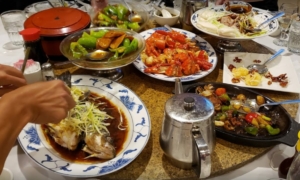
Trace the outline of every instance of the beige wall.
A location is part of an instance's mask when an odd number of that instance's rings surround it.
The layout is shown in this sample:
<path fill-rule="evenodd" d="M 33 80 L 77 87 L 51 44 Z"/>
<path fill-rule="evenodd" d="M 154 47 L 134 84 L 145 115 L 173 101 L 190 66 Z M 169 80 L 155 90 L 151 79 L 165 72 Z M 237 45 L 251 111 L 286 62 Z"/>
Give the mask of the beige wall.
<path fill-rule="evenodd" d="M 300 7 L 300 0 L 278 0 L 278 5 L 280 6 L 283 2 L 290 3 L 298 4 L 298 7 Z"/>

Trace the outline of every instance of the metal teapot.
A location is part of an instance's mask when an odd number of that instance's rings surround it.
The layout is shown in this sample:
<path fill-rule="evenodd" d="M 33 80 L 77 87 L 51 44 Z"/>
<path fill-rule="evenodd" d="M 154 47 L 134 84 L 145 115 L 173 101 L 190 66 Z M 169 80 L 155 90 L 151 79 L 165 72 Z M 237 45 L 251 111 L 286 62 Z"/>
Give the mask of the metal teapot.
<path fill-rule="evenodd" d="M 166 101 L 164 116 L 160 138 L 160 145 L 166 156 L 174 166 L 184 169 L 194 169 L 198 178 L 205 178 L 211 175 L 211 155 L 214 150 L 215 144 L 215 129 L 213 121 L 214 105 L 207 99 L 194 93 L 183 93 L 182 83 L 178 77 L 175 82 L 175 95 Z"/>
<path fill-rule="evenodd" d="M 181 28 L 183 29 L 192 31 L 194 28 L 191 22 L 191 16 L 198 10 L 203 8 L 208 7 L 208 0 L 182 0 L 181 10 L 179 20 L 180 20 Z"/>

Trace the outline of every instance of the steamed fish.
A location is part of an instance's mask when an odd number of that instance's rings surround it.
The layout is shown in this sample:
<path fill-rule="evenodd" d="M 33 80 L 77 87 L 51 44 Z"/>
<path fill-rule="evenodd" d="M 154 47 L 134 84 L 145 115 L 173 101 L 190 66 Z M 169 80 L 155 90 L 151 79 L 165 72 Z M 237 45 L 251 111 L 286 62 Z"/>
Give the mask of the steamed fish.
<path fill-rule="evenodd" d="M 115 157 L 116 156 L 116 152 L 115 148 L 112 144 L 111 139 L 108 134 L 102 133 L 104 134 L 94 133 L 87 133 L 85 137 L 85 141 L 86 145 L 82 150 L 90 154 L 91 155 L 85 158 L 96 157 L 102 159 L 111 159 Z"/>
<path fill-rule="evenodd" d="M 80 142 L 81 138 L 80 134 L 79 134 L 71 129 L 70 128 L 66 128 L 66 126 L 62 126 L 59 124 L 47 124 L 47 126 L 49 130 L 49 134 L 52 136 L 56 143 L 70 150 L 74 150 L 76 149 L 79 142 Z"/>

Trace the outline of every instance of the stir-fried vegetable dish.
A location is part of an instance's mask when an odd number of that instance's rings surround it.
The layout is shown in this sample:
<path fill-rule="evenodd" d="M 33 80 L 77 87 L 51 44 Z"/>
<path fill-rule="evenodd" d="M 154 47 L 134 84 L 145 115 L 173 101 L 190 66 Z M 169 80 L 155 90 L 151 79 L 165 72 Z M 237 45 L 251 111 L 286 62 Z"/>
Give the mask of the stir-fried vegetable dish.
<path fill-rule="evenodd" d="M 130 13 L 128 9 L 122 4 L 115 4 L 113 5 L 109 4 L 109 5 L 102 9 L 96 16 L 93 22 L 96 26 L 117 27 L 123 29 L 130 29 L 136 31 L 141 28 L 139 22 L 142 20 L 140 19 L 133 19 L 130 21 L 129 22 L 128 17 Z"/>
<path fill-rule="evenodd" d="M 44 125 L 44 132 L 50 143 L 62 156 L 68 156 L 64 158 L 72 160 L 81 160 L 86 162 L 89 158 L 93 159 L 97 161 L 111 159 L 115 157 L 117 152 L 121 149 L 125 140 L 127 132 L 126 123 L 126 119 L 118 107 L 116 107 L 103 97 L 85 90 L 80 89 L 76 87 L 72 87 L 71 90 L 72 95 L 77 104 L 69 113 L 69 115 L 58 124 L 48 124 Z M 70 156 L 71 153 L 74 157 Z"/>
<path fill-rule="evenodd" d="M 79 59 L 86 56 L 89 52 L 92 52 L 98 49 L 107 51 L 111 52 L 113 56 L 108 57 L 107 59 L 110 60 L 116 60 L 137 50 L 138 48 L 138 40 L 135 38 L 126 34 L 125 32 L 121 31 L 112 30 L 108 30 L 102 29 L 103 30 L 95 31 L 91 30 L 90 33 L 84 32 L 83 33 L 79 39 L 75 42 L 71 42 L 70 47 L 73 57 Z M 102 54 L 97 54 L 96 52 L 91 54 L 91 55 L 94 59 L 101 58 Z"/>
<path fill-rule="evenodd" d="M 199 13 L 198 17 L 197 26 L 202 29 L 209 31 L 209 32 L 223 36 L 230 37 L 249 37 L 258 36 L 266 33 L 266 30 L 264 29 L 261 31 L 251 31 L 251 29 L 254 29 L 258 24 L 258 23 L 253 16 L 253 14 L 240 14 L 232 13 L 224 11 L 220 12 L 216 12 L 213 10 L 206 10 Z"/>
<path fill-rule="evenodd" d="M 193 74 L 208 70 L 212 67 L 212 64 L 208 61 L 209 59 L 207 52 L 204 50 L 199 49 L 195 42 L 194 42 L 189 39 L 183 34 L 174 30 L 170 32 L 162 30 L 156 30 L 146 41 L 146 47 L 142 53 L 141 58 L 143 62 L 147 67 L 144 72 L 148 73 L 163 74 L 174 77 L 179 77 Z"/>
<path fill-rule="evenodd" d="M 227 92 L 225 88 L 220 87 L 215 89 L 211 84 L 208 84 L 203 87 L 199 86 L 196 89 L 196 93 L 197 93 L 209 99 L 213 103 L 215 111 L 215 125 L 220 128 L 222 128 L 227 131 L 234 132 L 238 134 L 244 135 L 255 136 L 263 136 L 276 135 L 280 133 L 280 129 L 277 124 L 277 119 L 274 119 L 261 112 L 257 112 L 253 111 L 252 106 L 247 103 L 247 101 L 255 101 L 258 105 L 266 103 L 264 97 L 259 95 L 253 100 L 248 98 L 243 94 L 234 95 L 230 96 Z"/>

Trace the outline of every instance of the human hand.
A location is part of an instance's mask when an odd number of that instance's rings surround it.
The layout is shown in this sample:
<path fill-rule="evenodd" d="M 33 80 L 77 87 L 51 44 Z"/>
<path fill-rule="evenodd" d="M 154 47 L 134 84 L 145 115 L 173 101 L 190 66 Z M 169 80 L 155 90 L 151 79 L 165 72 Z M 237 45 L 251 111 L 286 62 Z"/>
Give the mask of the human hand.
<path fill-rule="evenodd" d="M 15 68 L 7 65 L 4 65 L 0 64 L 0 97 L 4 94 L 27 84 L 22 72 Z"/>
<path fill-rule="evenodd" d="M 221 5 L 229 1 L 230 0 L 216 0 L 215 5 Z"/>
<path fill-rule="evenodd" d="M 58 123 L 67 116 L 69 110 L 75 106 L 75 102 L 72 97 L 70 90 L 66 86 L 63 81 L 57 80 L 52 80 L 54 81 L 40 82 L 24 86 L 4 95 L 1 100 L 10 101 L 15 103 L 14 106 L 23 106 L 25 110 L 24 111 L 28 113 L 31 117 L 29 121 L 33 123 L 39 124 L 54 123 Z M 24 116 L 21 113 L 20 116 Z"/>

